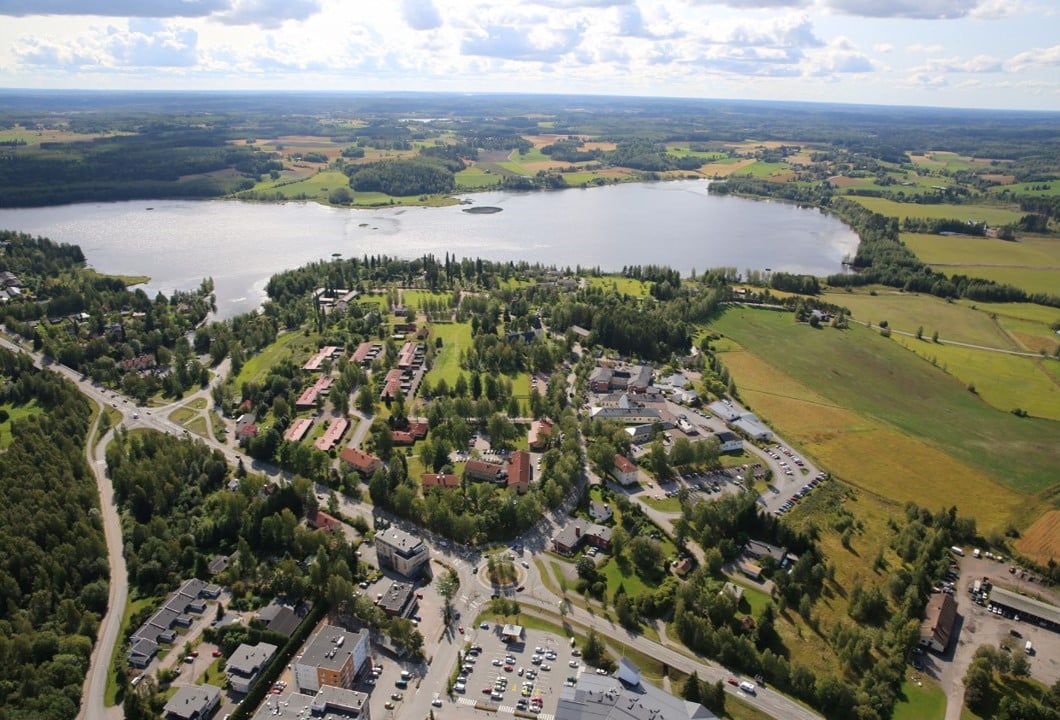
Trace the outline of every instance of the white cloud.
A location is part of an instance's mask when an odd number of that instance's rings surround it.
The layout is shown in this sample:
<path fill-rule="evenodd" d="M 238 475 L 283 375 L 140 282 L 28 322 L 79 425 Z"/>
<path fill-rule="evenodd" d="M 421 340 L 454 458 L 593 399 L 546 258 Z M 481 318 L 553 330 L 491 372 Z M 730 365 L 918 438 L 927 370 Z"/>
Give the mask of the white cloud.
<path fill-rule="evenodd" d="M 1001 60 L 987 55 L 980 55 L 970 59 L 948 58 L 933 58 L 928 63 L 928 70 L 932 72 L 967 73 L 991 73 L 1000 72 L 1004 69 Z"/>
<path fill-rule="evenodd" d="M 930 20 L 963 18 L 974 12 L 983 0 L 825 0 L 825 6 L 838 13 L 866 17 L 885 18 L 923 19 Z"/>
<path fill-rule="evenodd" d="M 907 46 L 906 51 L 912 54 L 922 54 L 929 55 L 944 52 L 945 48 L 939 44 L 925 44 L 915 43 Z"/>
<path fill-rule="evenodd" d="M 406 23 L 415 30 L 431 30 L 442 26 L 442 18 L 432 0 L 402 0 L 402 12 Z"/>
<path fill-rule="evenodd" d="M 465 38 L 461 45 L 463 54 L 511 60 L 541 62 L 554 62 L 571 52 L 577 47 L 585 27 L 563 28 L 519 27 L 495 25 L 490 25 Z"/>
<path fill-rule="evenodd" d="M 25 0 L 0 0 L 0 15 L 24 16 L 29 15 L 72 15 L 118 17 L 204 17 L 230 8 L 231 0 L 34 0 L 30 3 Z"/>
<path fill-rule="evenodd" d="M 876 43 L 873 47 L 874 50 L 880 53 L 886 54 L 894 51 L 895 47 L 893 44 L 880 42 L 882 43 Z"/>
<path fill-rule="evenodd" d="M 320 12 L 322 0 L 231 0 L 231 7 L 226 11 L 216 16 L 224 23 L 234 25 L 257 25 L 264 28 L 277 28 L 289 20 L 302 21 Z"/>
<path fill-rule="evenodd" d="M 1022 72 L 1036 68 L 1052 67 L 1060 65 L 1060 45 L 1056 45 L 1049 48 L 1035 49 L 1017 54 L 1006 63 L 1008 69 L 1015 72 Z"/>
<path fill-rule="evenodd" d="M 788 8 L 802 8 L 812 3 L 813 0 L 692 0 L 693 4 L 702 5 L 720 5 L 729 7 L 735 9 L 765 9 Z"/>
<path fill-rule="evenodd" d="M 95 26 L 71 42 L 62 43 L 36 38 L 25 38 L 12 49 L 21 63 L 35 66 L 72 69 L 89 67 L 98 69 L 183 68 L 195 66 L 198 61 L 198 36 L 195 30 L 184 27 L 169 27 L 159 21 L 149 20 L 132 23 L 129 30 L 112 25 L 103 28 Z"/>

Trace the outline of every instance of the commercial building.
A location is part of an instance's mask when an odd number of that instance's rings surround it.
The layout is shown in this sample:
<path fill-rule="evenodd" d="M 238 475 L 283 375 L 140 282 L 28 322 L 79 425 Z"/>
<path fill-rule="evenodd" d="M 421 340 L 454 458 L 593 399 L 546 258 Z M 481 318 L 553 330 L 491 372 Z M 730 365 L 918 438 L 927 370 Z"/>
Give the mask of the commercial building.
<path fill-rule="evenodd" d="M 1060 631 L 1060 607 L 995 586 L 991 590 L 989 598 L 990 605 L 1002 608 L 1006 612 L 1026 622 L 1034 623 L 1055 631 Z"/>
<path fill-rule="evenodd" d="M 410 583 L 398 582 L 392 582 L 382 595 L 376 604 L 390 617 L 409 617 L 414 614 L 417 604 L 413 587 Z"/>
<path fill-rule="evenodd" d="M 325 625 L 311 638 L 291 664 L 292 673 L 296 687 L 303 692 L 316 692 L 326 685 L 349 689 L 353 687 L 355 678 L 369 660 L 371 646 L 367 630 L 352 632 L 336 626 Z"/>
<path fill-rule="evenodd" d="M 295 692 L 280 695 L 268 693 L 251 720 L 309 720 L 313 718 L 320 720 L 371 720 L 369 696 L 362 692 L 330 686 L 324 686 L 314 693 L 306 694 Z"/>
<path fill-rule="evenodd" d="M 623 657 L 615 676 L 581 672 L 573 685 L 567 685 L 562 688 L 554 720 L 716 720 L 716 716 L 700 704 L 688 701 L 642 682 L 639 669 Z"/>
<path fill-rule="evenodd" d="M 376 533 L 375 542 L 379 566 L 388 567 L 408 578 L 418 577 L 429 562 L 429 550 L 421 540 L 402 530 L 392 527 Z"/>
<path fill-rule="evenodd" d="M 269 643 L 260 642 L 256 645 L 241 644 L 225 663 L 225 673 L 230 685 L 235 692 L 247 693 L 261 672 L 277 651 L 277 646 Z"/>

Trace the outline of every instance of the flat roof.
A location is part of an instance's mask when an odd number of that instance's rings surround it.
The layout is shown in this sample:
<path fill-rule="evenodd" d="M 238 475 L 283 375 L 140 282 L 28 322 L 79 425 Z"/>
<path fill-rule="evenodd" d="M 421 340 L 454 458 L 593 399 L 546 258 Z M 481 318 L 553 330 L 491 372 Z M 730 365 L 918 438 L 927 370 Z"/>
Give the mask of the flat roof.
<path fill-rule="evenodd" d="M 1060 625 L 1060 607 L 1010 591 L 1000 587 L 994 586 L 990 593 L 990 602 L 1002 605 L 1022 614 L 1034 616 L 1053 623 Z"/>
<path fill-rule="evenodd" d="M 294 662 L 298 664 L 338 671 L 342 668 L 346 661 L 353 653 L 365 630 L 354 632 L 332 625 L 324 625 L 306 646 L 302 653 Z M 341 645 L 337 642 L 339 638 L 343 638 Z"/>

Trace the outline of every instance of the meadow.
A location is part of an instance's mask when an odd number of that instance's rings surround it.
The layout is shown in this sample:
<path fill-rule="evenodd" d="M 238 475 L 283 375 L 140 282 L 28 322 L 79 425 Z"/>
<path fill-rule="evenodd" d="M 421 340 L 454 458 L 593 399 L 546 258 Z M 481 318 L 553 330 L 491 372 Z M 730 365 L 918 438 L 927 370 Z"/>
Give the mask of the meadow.
<path fill-rule="evenodd" d="M 946 266 L 941 269 L 949 275 L 963 275 L 991 280 L 998 283 L 1011 285 L 1032 293 L 1056 294 L 1060 284 L 1060 267 L 1047 269 L 1031 268 L 1002 267 L 964 266 Z"/>
<path fill-rule="evenodd" d="M 968 221 L 983 221 L 992 226 L 998 226 L 1015 223 L 1022 217 L 1022 213 L 1015 209 L 1011 210 L 990 205 L 952 204 L 929 204 L 901 203 L 886 199 L 873 197 L 850 196 L 850 199 L 877 213 L 902 220 L 906 218 L 953 219 Z"/>
<path fill-rule="evenodd" d="M 647 281 L 619 276 L 604 276 L 600 277 L 590 277 L 586 279 L 588 284 L 592 287 L 599 287 L 612 290 L 622 294 L 640 298 L 647 297 L 650 293 L 651 283 Z"/>
<path fill-rule="evenodd" d="M 431 325 L 431 334 L 433 338 L 442 340 L 442 347 L 436 354 L 433 366 L 425 378 L 434 388 L 443 378 L 451 389 L 463 371 L 460 366 L 460 358 L 461 350 L 472 347 L 471 327 L 469 323 L 436 323 Z"/>
<path fill-rule="evenodd" d="M 0 450 L 9 447 L 13 439 L 11 432 L 12 424 L 16 421 L 24 419 L 30 416 L 42 413 L 43 411 L 37 404 L 35 400 L 28 403 L 20 405 L 13 405 L 9 403 L 4 403 L 0 404 L 0 409 L 6 412 L 8 416 L 7 420 L 0 423 Z"/>
<path fill-rule="evenodd" d="M 300 365 L 319 349 L 319 336 L 314 333 L 307 336 L 301 332 L 286 332 L 278 337 L 276 341 L 265 348 L 259 353 L 247 359 L 235 380 L 235 387 L 240 388 L 247 382 L 255 383 L 262 381 L 269 370 L 284 359 L 289 359 L 296 364 Z"/>
<path fill-rule="evenodd" d="M 946 236 L 933 234 L 901 233 L 900 238 L 921 260 L 930 265 L 960 265 L 964 266 L 987 265 L 1030 267 L 1049 267 L 1060 268 L 1060 239 L 1039 235 L 1021 235 L 1019 240 L 1015 242 L 986 237 L 959 235 Z"/>
<path fill-rule="evenodd" d="M 1048 420 L 1021 418 L 992 408 L 960 382 L 877 333 L 857 326 L 845 331 L 796 325 L 789 314 L 732 308 L 710 325 L 743 349 L 722 353 L 721 358 L 732 373 L 742 397 L 777 429 L 846 480 L 886 498 L 916 501 L 933 508 L 954 503 L 953 487 L 961 487 L 960 510 L 977 517 L 982 527 L 997 527 L 1014 520 L 1026 526 L 1039 515 L 1024 495 L 1047 489 L 1055 483 L 1054 469 L 1060 461 L 1060 424 Z"/>

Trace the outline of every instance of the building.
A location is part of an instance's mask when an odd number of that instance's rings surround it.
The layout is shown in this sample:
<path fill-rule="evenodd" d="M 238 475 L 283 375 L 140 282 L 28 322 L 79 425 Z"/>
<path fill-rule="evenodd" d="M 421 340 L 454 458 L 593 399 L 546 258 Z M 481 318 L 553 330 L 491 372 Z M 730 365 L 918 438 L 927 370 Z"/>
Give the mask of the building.
<path fill-rule="evenodd" d="M 1060 631 L 1060 607 L 994 586 L 991 591 L 989 598 L 991 606 L 999 607 L 1025 621 L 1035 623 L 1054 631 Z"/>
<path fill-rule="evenodd" d="M 421 484 L 424 491 L 425 492 L 434 487 L 440 487 L 444 489 L 455 489 L 459 488 L 461 483 L 460 477 L 454 474 L 436 473 L 426 473 L 421 476 Z"/>
<path fill-rule="evenodd" d="M 425 439 L 428 433 L 429 427 L 427 422 L 418 421 L 408 423 L 407 428 L 403 429 L 393 430 L 391 434 L 392 443 L 396 446 L 405 446 L 412 445 L 418 440 Z"/>
<path fill-rule="evenodd" d="M 325 360 L 331 359 L 336 357 L 342 353 L 342 348 L 335 346 L 325 346 L 315 354 L 303 365 L 303 369 L 309 371 L 320 371 L 322 364 Z"/>
<path fill-rule="evenodd" d="M 481 460 L 470 460 L 465 463 L 464 475 L 469 481 L 483 482 L 504 483 L 507 478 L 507 471 L 505 465 Z"/>
<path fill-rule="evenodd" d="M 349 689 L 353 687 L 356 677 L 369 661 L 370 651 L 369 631 L 365 629 L 354 632 L 329 624 L 323 626 L 307 643 L 301 652 L 291 663 L 292 674 L 296 687 L 302 692 L 316 692 L 324 686 Z"/>
<path fill-rule="evenodd" d="M 613 516 L 613 512 L 610 506 L 606 503 L 594 500 L 590 502 L 589 514 L 591 518 L 599 523 L 606 523 L 612 520 Z"/>
<path fill-rule="evenodd" d="M 614 458 L 614 468 L 613 475 L 615 479 L 620 485 L 627 486 L 637 484 L 638 480 L 638 469 L 636 465 L 626 457 L 620 454 L 616 454 Z"/>
<path fill-rule="evenodd" d="M 739 452 L 743 450 L 743 441 L 741 437 L 730 431 L 715 432 L 715 436 L 719 443 L 719 448 L 720 452 Z"/>
<path fill-rule="evenodd" d="M 925 612 L 925 618 L 920 627 L 919 645 L 929 648 L 939 653 L 944 653 L 949 645 L 957 614 L 957 607 L 956 602 L 950 594 L 938 593 L 930 596 Z"/>
<path fill-rule="evenodd" d="M 561 554 L 569 556 L 574 555 L 583 544 L 588 544 L 601 550 L 609 551 L 611 546 L 612 529 L 607 526 L 591 523 L 583 518 L 577 518 L 568 523 L 557 533 L 552 542 L 553 550 Z"/>
<path fill-rule="evenodd" d="M 744 546 L 742 550 L 743 556 L 748 559 L 754 561 L 758 561 L 766 557 L 772 557 L 778 567 L 782 568 L 785 567 L 787 560 L 787 549 L 775 546 L 756 540 L 749 540 Z"/>
<path fill-rule="evenodd" d="M 380 394 L 380 399 L 384 401 L 395 399 L 399 393 L 403 392 L 404 374 L 403 370 L 396 368 L 390 370 L 385 377 L 382 390 Z"/>
<path fill-rule="evenodd" d="M 351 447 L 347 447 L 340 452 L 340 459 L 346 462 L 352 466 L 365 478 L 370 478 L 375 472 L 383 467 L 383 463 L 381 459 L 374 455 L 364 452 L 359 449 Z"/>
<path fill-rule="evenodd" d="M 545 449 L 553 428 L 553 423 L 547 419 L 533 420 L 528 435 L 528 445 L 530 450 L 536 452 L 540 452 Z"/>
<path fill-rule="evenodd" d="M 599 366 L 594 369 L 589 379 L 590 391 L 597 393 L 604 393 L 614 391 L 627 391 L 637 393 L 645 392 L 652 384 L 652 369 L 647 366 L 636 365 L 638 366 L 622 366 L 615 368 L 604 366 Z"/>
<path fill-rule="evenodd" d="M 324 375 L 319 378 L 311 385 L 304 390 L 296 401 L 295 406 L 297 410 L 308 410 L 316 407 L 318 396 L 326 396 L 329 392 L 334 380 L 331 376 Z"/>
<path fill-rule="evenodd" d="M 284 433 L 283 437 L 284 441 L 297 443 L 302 441 L 312 426 L 313 422 L 311 419 L 303 418 L 294 420 Z"/>
<path fill-rule="evenodd" d="M 532 479 L 531 457 L 529 453 L 525 451 L 520 450 L 512 453 L 508 459 L 507 476 L 507 485 L 509 489 L 514 489 L 519 495 L 524 494 L 529 490 L 529 486 Z"/>
<path fill-rule="evenodd" d="M 230 685 L 235 692 L 247 693 L 262 671 L 275 654 L 278 648 L 271 643 L 260 642 L 256 645 L 241 644 L 228 659 L 225 665 L 225 674 Z"/>
<path fill-rule="evenodd" d="M 711 413 L 725 422 L 732 422 L 740 418 L 740 412 L 730 403 L 726 401 L 717 401 L 707 406 Z"/>
<path fill-rule="evenodd" d="M 429 563 L 429 551 L 425 544 L 418 538 L 397 528 L 391 527 L 375 535 L 375 542 L 378 560 L 381 567 L 388 567 L 406 577 L 418 577 Z"/>
<path fill-rule="evenodd" d="M 522 643 L 524 636 L 524 629 L 522 626 L 513 624 L 505 624 L 502 629 L 501 633 L 502 641 L 506 643 Z"/>
<path fill-rule="evenodd" d="M 307 720 L 312 717 L 321 720 L 371 720 L 369 698 L 367 694 L 357 691 L 331 686 L 324 686 L 314 693 L 306 694 L 294 692 L 281 695 L 268 693 L 251 720 Z"/>
<path fill-rule="evenodd" d="M 770 442 L 773 438 L 773 432 L 766 426 L 753 414 L 745 414 L 731 424 L 733 427 L 743 432 L 754 441 L 759 442 Z"/>
<path fill-rule="evenodd" d="M 128 661 L 133 667 L 142 668 L 147 666 L 158 651 L 160 643 L 174 643 L 178 634 L 173 630 L 174 626 L 188 627 L 193 623 L 189 613 L 202 614 L 206 609 L 206 600 L 219 598 L 221 588 L 194 577 L 184 582 L 178 590 L 174 592 L 160 608 L 130 636 L 130 644 L 127 654 Z"/>
<path fill-rule="evenodd" d="M 199 685 L 181 686 L 164 707 L 164 720 L 204 720 L 209 717 L 220 704 L 221 689 L 212 685 Z"/>
<path fill-rule="evenodd" d="M 370 365 L 380 353 L 382 349 L 381 343 L 366 342 L 361 343 L 354 352 L 351 359 L 353 363 L 363 366 Z"/>
<path fill-rule="evenodd" d="M 291 605 L 274 598 L 269 604 L 258 612 L 255 619 L 265 625 L 268 630 L 288 637 L 294 632 L 312 607 L 311 601 L 303 601 L 296 605 Z"/>
<path fill-rule="evenodd" d="M 621 658 L 616 676 L 583 672 L 577 675 L 577 681 L 561 688 L 554 720 L 716 720 L 716 716 L 700 704 L 687 701 L 641 681 L 639 669 L 626 658 Z"/>
<path fill-rule="evenodd" d="M 412 584 L 393 581 L 376 604 L 390 617 L 409 617 L 414 614 L 417 604 Z"/>
<path fill-rule="evenodd" d="M 339 531 L 341 532 L 342 525 L 341 521 L 325 512 L 318 510 L 317 511 L 306 514 L 306 523 L 309 528 L 322 530 L 329 534 Z"/>
<path fill-rule="evenodd" d="M 349 421 L 345 418 L 333 418 L 329 424 L 323 435 L 314 441 L 314 447 L 319 450 L 327 452 L 334 448 L 341 440 L 349 426 Z"/>

